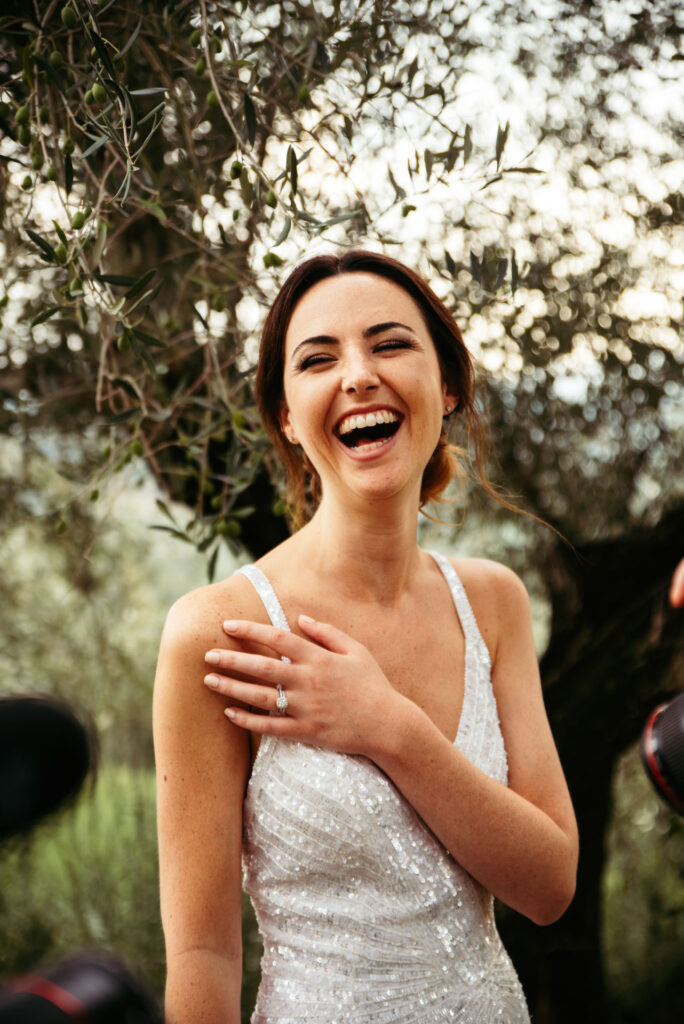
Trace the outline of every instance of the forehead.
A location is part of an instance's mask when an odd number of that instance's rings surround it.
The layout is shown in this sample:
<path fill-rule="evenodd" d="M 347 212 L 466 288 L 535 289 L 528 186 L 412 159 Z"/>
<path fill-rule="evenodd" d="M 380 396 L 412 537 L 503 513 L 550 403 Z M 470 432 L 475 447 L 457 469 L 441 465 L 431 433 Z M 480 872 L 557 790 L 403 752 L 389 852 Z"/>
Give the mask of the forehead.
<path fill-rule="evenodd" d="M 320 281 L 305 293 L 295 307 L 286 332 L 286 350 L 305 339 L 319 335 L 339 336 L 360 331 L 373 324 L 393 321 L 402 323 L 418 332 L 426 332 L 426 326 L 421 310 L 412 297 L 398 284 L 374 274 L 354 272 L 337 275 Z"/>

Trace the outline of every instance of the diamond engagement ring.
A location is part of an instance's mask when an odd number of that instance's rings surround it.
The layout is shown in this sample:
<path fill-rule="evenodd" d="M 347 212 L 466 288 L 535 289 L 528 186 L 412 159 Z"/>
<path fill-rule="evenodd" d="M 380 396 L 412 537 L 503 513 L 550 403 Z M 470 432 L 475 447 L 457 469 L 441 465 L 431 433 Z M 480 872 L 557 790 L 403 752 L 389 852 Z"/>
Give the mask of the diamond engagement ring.
<path fill-rule="evenodd" d="M 281 684 L 277 684 L 278 696 L 276 702 L 276 707 L 278 715 L 284 715 L 288 708 L 288 699 Z"/>

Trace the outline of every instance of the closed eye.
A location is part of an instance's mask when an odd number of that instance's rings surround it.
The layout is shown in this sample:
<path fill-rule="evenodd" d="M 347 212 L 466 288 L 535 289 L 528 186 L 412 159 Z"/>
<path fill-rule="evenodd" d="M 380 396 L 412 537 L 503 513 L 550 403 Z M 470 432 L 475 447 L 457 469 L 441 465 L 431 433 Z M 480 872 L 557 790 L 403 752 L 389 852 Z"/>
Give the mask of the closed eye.
<path fill-rule="evenodd" d="M 296 371 L 302 371 L 320 365 L 334 361 L 334 357 L 328 353 L 313 353 L 304 357 L 296 364 Z"/>
<path fill-rule="evenodd" d="M 408 339 L 395 338 L 384 340 L 375 346 L 375 351 L 383 351 L 401 349 L 415 349 L 417 346 L 413 341 Z"/>

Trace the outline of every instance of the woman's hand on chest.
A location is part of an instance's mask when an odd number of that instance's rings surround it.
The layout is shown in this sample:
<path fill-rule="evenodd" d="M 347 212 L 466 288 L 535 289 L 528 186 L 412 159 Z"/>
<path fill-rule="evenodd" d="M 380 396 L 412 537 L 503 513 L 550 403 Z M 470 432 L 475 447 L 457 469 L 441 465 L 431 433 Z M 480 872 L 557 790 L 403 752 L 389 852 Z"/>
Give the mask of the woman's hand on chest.
<path fill-rule="evenodd" d="M 226 622 L 223 627 L 231 639 L 269 648 L 277 657 L 231 650 L 214 650 L 207 653 L 205 660 L 210 671 L 205 678 L 205 684 L 228 698 L 252 706 L 254 712 L 230 705 L 225 712 L 234 724 L 259 734 L 271 734 L 351 754 L 360 754 L 373 759 L 384 733 L 391 728 L 393 717 L 401 715 L 408 699 L 393 687 L 368 648 L 337 627 L 300 615 L 297 623 L 304 637 L 266 624 L 241 620 Z"/>

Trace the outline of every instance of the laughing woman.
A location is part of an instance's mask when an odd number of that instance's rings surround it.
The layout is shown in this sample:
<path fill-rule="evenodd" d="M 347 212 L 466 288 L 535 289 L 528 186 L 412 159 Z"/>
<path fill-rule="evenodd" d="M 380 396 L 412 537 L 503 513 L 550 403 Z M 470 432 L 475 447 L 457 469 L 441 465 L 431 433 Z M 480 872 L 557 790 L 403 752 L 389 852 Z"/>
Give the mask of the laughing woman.
<path fill-rule="evenodd" d="M 479 445 L 482 436 L 474 405 L 472 365 L 456 324 L 440 301 L 418 276 L 393 259 L 366 252 L 313 258 L 294 270 L 276 299 L 264 326 L 256 385 L 261 417 L 287 468 L 294 503 L 313 493 L 316 512 L 292 537 L 227 580 L 189 593 L 171 608 L 163 636 L 154 694 L 162 909 L 168 960 L 167 1024 L 239 1024 L 241 974 L 241 882 L 254 904 L 265 947 L 254 1024 L 395 1024 L 529 1022 L 520 983 L 498 937 L 493 916 L 493 896 L 542 925 L 560 917 L 574 893 L 578 840 L 572 807 L 544 709 L 525 590 L 513 572 L 488 560 L 446 558 L 420 550 L 415 541 L 419 508 L 442 492 L 457 467 L 446 439 L 447 416 L 465 415 Z"/>

